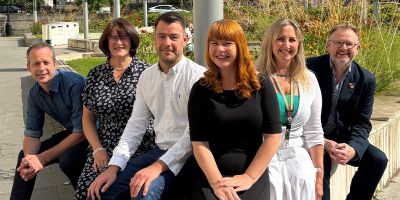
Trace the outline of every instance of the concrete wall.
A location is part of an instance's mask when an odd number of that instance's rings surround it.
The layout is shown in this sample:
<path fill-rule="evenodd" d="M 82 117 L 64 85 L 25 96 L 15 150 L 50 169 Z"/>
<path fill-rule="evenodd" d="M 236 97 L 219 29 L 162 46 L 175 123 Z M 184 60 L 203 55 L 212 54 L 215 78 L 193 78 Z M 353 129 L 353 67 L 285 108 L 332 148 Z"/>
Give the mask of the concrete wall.
<path fill-rule="evenodd" d="M 33 15 L 28 13 L 10 13 L 10 22 L 12 30 L 12 35 L 15 36 L 21 36 L 25 33 L 30 33 L 30 28 L 33 22 Z M 72 14 L 56 13 L 58 14 L 38 15 L 38 21 L 50 22 L 67 21 L 76 21 L 80 23 L 81 25 L 83 22 L 83 18 L 82 14 Z M 93 19 L 96 15 L 89 15 L 89 20 Z M 0 21 L 0 27 L 3 27 L 3 21 Z"/>
<path fill-rule="evenodd" d="M 389 160 L 388 166 L 378 186 L 377 191 L 381 191 L 384 186 L 387 185 L 391 178 L 399 171 L 400 165 L 400 153 L 399 149 L 400 145 L 400 112 L 397 112 L 386 121 L 374 123 L 372 132 L 370 134 L 369 140 L 371 144 L 373 144 L 380 149 L 385 152 Z M 350 187 L 351 180 L 357 168 L 349 166 L 342 166 L 340 165 L 335 173 L 332 177 L 331 182 L 331 199 L 345 199 Z"/>

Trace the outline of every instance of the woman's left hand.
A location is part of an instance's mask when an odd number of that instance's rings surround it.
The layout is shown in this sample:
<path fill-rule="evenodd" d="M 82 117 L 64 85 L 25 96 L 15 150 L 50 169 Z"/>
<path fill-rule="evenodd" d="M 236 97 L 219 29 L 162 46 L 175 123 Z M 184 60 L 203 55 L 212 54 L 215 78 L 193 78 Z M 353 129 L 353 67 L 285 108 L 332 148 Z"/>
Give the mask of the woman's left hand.
<path fill-rule="evenodd" d="M 320 183 L 317 181 L 316 180 L 315 189 L 316 200 L 321 200 L 323 195 L 323 183 Z"/>
<path fill-rule="evenodd" d="M 241 174 L 243 175 L 236 175 L 232 177 L 225 177 L 220 180 L 220 185 L 227 187 L 234 187 L 236 192 L 248 190 L 255 182 L 255 181 L 253 178 L 246 174 Z"/>

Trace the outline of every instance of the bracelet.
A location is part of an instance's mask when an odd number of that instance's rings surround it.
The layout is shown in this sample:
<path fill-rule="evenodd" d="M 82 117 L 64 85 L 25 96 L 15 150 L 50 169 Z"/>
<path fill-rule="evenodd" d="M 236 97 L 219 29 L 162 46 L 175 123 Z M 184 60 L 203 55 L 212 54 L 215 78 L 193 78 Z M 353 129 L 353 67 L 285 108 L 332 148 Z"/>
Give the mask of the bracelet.
<path fill-rule="evenodd" d="M 93 151 L 93 156 L 94 156 L 98 153 L 96 152 L 102 151 L 106 151 L 106 149 L 102 147 L 100 147 L 96 149 Z"/>
<path fill-rule="evenodd" d="M 322 172 L 322 169 L 318 167 L 316 168 L 315 169 L 316 173 L 318 173 Z"/>

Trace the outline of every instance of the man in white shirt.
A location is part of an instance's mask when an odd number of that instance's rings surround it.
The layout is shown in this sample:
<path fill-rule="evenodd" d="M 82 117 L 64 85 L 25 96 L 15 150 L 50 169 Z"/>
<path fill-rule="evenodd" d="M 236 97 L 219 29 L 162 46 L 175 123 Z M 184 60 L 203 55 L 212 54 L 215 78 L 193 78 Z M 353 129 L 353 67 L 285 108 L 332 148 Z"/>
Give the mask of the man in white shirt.
<path fill-rule="evenodd" d="M 206 69 L 183 56 L 183 50 L 188 40 L 184 30 L 185 21 L 178 13 L 170 12 L 161 15 L 155 22 L 155 44 L 159 58 L 158 62 L 143 72 L 137 85 L 136 99 L 131 116 L 117 147 L 113 150 L 113 155 L 108 165 L 108 169 L 98 176 L 88 189 L 88 198 L 115 199 L 131 198 L 124 196 L 119 195 L 130 188 L 130 196 L 136 199 L 161 199 L 162 194 L 174 180 L 177 175 L 192 152 L 190 144 L 187 111 L 187 103 L 192 85 L 201 77 Z M 148 152 L 142 156 L 133 159 L 129 159 L 136 150 L 141 141 L 149 122 L 151 115 L 154 115 L 154 126 L 157 148 Z"/>

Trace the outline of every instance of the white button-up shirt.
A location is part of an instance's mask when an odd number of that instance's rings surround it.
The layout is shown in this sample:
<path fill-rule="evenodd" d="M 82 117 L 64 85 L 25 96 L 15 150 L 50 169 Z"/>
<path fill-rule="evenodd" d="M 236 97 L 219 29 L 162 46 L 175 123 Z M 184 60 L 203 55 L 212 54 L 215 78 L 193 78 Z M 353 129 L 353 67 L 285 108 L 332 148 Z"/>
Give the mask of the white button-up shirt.
<path fill-rule="evenodd" d="M 112 158 L 110 160 L 109 165 L 114 165 L 118 166 L 123 170 L 132 155 L 137 149 L 147 128 L 152 113 L 154 117 L 154 127 L 156 138 L 155 142 L 161 149 L 165 149 L 168 151 L 160 158 L 176 176 L 181 169 L 186 160 L 191 154 L 191 148 L 187 110 L 188 100 L 192 85 L 201 77 L 206 69 L 187 58 L 183 57 L 180 62 L 170 69 L 167 74 L 161 71 L 159 65 L 155 64 L 143 72 L 138 81 L 136 93 L 136 98 L 131 116 L 126 126 L 118 144 L 114 150 Z"/>

